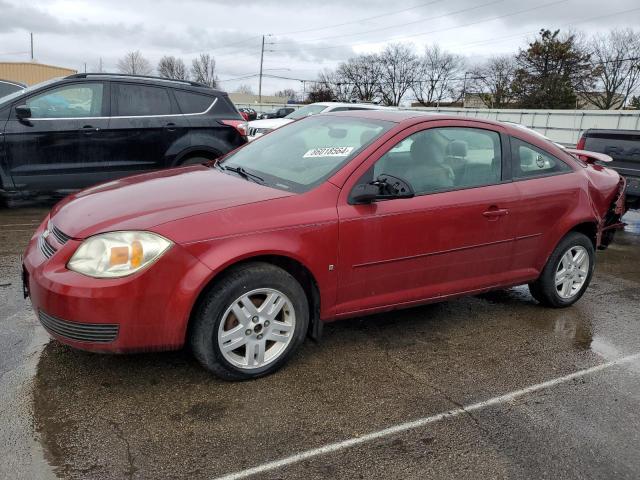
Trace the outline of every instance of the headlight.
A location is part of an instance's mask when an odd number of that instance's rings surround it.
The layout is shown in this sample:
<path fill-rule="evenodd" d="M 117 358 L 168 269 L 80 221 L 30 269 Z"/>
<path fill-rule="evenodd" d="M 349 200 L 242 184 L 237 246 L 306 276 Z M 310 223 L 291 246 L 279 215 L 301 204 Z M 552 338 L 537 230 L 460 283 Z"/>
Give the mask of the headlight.
<path fill-rule="evenodd" d="M 148 232 L 132 231 L 123 231 L 121 232 L 112 232 L 96 235 L 85 240 L 76 251 L 67 265 L 70 270 L 96 278 L 113 278 L 127 276 L 147 266 L 156 260 L 171 246 L 172 242 L 159 235 Z"/>

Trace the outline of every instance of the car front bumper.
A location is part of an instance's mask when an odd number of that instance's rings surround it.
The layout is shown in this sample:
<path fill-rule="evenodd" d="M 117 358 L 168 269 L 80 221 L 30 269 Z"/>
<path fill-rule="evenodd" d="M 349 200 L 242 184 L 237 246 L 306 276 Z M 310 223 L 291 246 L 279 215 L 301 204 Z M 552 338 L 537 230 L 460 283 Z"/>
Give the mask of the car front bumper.
<path fill-rule="evenodd" d="M 202 286 L 212 274 L 210 270 L 178 245 L 174 245 L 157 261 L 149 267 L 130 276 L 116 279 L 97 279 L 68 270 L 66 264 L 81 242 L 71 238 L 62 245 L 54 239 L 41 238 L 46 220 L 30 241 L 23 258 L 23 277 L 25 296 L 29 296 L 38 318 L 50 335 L 61 342 L 82 350 L 113 353 L 180 349 L 185 342 L 186 330 L 191 311 Z"/>

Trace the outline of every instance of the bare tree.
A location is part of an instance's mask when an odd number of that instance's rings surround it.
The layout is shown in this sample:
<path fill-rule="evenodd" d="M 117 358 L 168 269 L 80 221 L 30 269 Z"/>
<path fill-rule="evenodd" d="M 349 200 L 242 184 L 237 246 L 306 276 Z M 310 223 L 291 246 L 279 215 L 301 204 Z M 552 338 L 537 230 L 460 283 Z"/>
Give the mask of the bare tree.
<path fill-rule="evenodd" d="M 214 88 L 217 86 L 218 78 L 215 71 L 216 65 L 215 58 L 206 53 L 202 53 L 199 57 L 195 58 L 192 62 L 191 74 L 194 80 Z"/>
<path fill-rule="evenodd" d="M 621 109 L 640 84 L 640 33 L 631 29 L 611 30 L 606 36 L 602 34 L 594 36 L 588 44 L 591 55 L 590 60 L 592 67 L 592 72 L 596 81 L 596 91 L 586 91 L 581 93 L 594 105 L 600 109 Z"/>
<path fill-rule="evenodd" d="M 409 46 L 401 44 L 392 44 L 387 46 L 380 56 L 381 67 L 381 80 L 380 91 L 383 102 L 387 105 L 398 105 L 407 91 L 410 89 L 416 77 L 420 67 L 420 62 L 418 57 Z"/>
<path fill-rule="evenodd" d="M 241 84 L 241 85 L 237 87 L 236 92 L 248 95 L 254 95 L 254 92 L 249 84 Z"/>
<path fill-rule="evenodd" d="M 418 101 L 423 104 L 429 106 L 437 105 L 446 98 L 451 96 L 452 91 L 464 66 L 464 61 L 462 57 L 447 52 L 443 50 L 437 45 L 425 47 L 424 55 L 420 58 L 419 65 L 414 81 L 411 88 Z"/>
<path fill-rule="evenodd" d="M 337 70 L 335 71 L 326 71 L 320 74 L 319 77 L 318 83 L 322 85 L 324 89 L 330 91 L 334 101 L 349 102 L 353 99 L 353 88 L 351 83 Z"/>
<path fill-rule="evenodd" d="M 307 93 L 307 98 L 304 100 L 309 103 L 322 102 L 330 101 L 334 100 L 333 93 L 328 85 L 318 82 L 312 84 L 309 89 Z"/>
<path fill-rule="evenodd" d="M 129 52 L 122 57 L 117 63 L 117 67 L 120 73 L 135 75 L 148 75 L 152 73 L 152 68 L 150 62 L 145 58 L 139 50 Z"/>
<path fill-rule="evenodd" d="M 171 56 L 163 56 L 160 60 L 157 67 L 158 75 L 162 77 L 183 80 L 187 80 L 189 76 L 184 62 L 182 59 Z"/>
<path fill-rule="evenodd" d="M 497 56 L 492 57 L 485 62 L 472 70 L 467 90 L 474 91 L 488 108 L 501 108 L 508 107 L 513 101 L 514 96 L 512 86 L 515 77 L 516 67 L 515 57 L 510 55 Z"/>
<path fill-rule="evenodd" d="M 350 84 L 352 96 L 362 101 L 373 101 L 379 98 L 381 87 L 380 83 L 382 74 L 382 65 L 379 56 L 374 54 L 367 54 L 350 58 L 339 66 L 337 70 L 339 76 Z"/>
<path fill-rule="evenodd" d="M 297 95 L 297 92 L 293 89 L 289 88 L 287 89 L 281 90 L 276 92 L 275 95 L 277 97 L 281 97 L 290 100 L 295 99 Z"/>

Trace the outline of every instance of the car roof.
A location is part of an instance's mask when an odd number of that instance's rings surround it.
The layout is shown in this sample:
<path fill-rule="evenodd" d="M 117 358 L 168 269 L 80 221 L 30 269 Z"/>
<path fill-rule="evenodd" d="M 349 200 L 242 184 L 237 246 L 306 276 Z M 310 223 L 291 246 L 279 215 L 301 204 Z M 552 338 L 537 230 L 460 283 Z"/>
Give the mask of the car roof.
<path fill-rule="evenodd" d="M 96 79 L 105 80 L 112 82 L 135 83 L 145 84 L 157 86 L 171 86 L 169 87 L 189 90 L 210 95 L 227 95 L 224 91 L 212 88 L 201 83 L 191 81 L 150 76 L 134 75 L 107 73 L 84 73 L 80 74 L 76 74 L 65 77 L 60 81 L 65 81 L 69 80 L 76 81 L 91 81 Z"/>
<path fill-rule="evenodd" d="M 553 142 L 537 132 L 531 133 L 528 128 L 520 128 L 512 124 L 480 118 L 438 113 L 418 110 L 397 110 L 389 109 L 379 110 L 370 109 L 366 110 L 357 110 L 323 113 L 323 115 L 329 115 L 355 117 L 399 123 L 418 119 L 439 120 L 471 121 L 475 123 L 479 123 L 503 127 L 510 133 L 517 132 L 525 136 L 544 139 L 550 143 L 554 143 Z"/>
<path fill-rule="evenodd" d="M 348 116 L 366 118 L 377 120 L 382 120 L 397 123 L 416 118 L 427 118 L 431 120 L 441 120 L 454 119 L 459 120 L 461 119 L 479 121 L 485 122 L 485 120 L 437 113 L 424 111 L 414 110 L 379 109 L 369 109 L 365 110 L 353 110 L 341 112 L 328 112 L 326 115 Z M 488 123 L 492 123 L 496 124 L 497 122 L 486 121 Z"/>
<path fill-rule="evenodd" d="M 371 103 L 345 102 L 317 102 L 309 105 L 316 105 L 330 107 L 356 107 L 364 109 L 384 109 L 395 110 L 397 107 L 390 107 Z"/>

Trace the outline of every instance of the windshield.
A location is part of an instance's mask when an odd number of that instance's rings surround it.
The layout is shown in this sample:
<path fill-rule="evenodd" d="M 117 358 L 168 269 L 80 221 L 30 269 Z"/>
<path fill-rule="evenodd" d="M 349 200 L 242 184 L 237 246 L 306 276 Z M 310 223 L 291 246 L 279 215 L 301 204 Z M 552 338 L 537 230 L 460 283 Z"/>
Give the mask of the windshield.
<path fill-rule="evenodd" d="M 328 107 L 325 105 L 311 104 L 294 111 L 283 118 L 291 119 L 295 120 L 320 113 Z"/>
<path fill-rule="evenodd" d="M 329 116 L 322 115 L 295 122 L 274 131 L 250 143 L 224 159 L 220 164 L 222 168 L 241 168 L 250 174 L 260 177 L 259 182 L 279 189 L 297 192 L 304 192 L 318 185 L 353 158 L 365 146 L 392 127 L 395 123 L 361 118 Z"/>
<path fill-rule="evenodd" d="M 52 83 L 59 81 L 59 78 L 54 78 L 25 88 L 0 98 L 0 105 L 10 102 L 24 94 L 29 93 L 35 90 Z"/>

